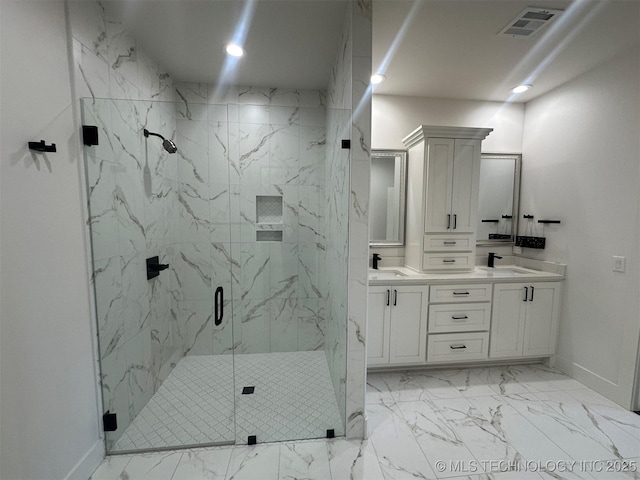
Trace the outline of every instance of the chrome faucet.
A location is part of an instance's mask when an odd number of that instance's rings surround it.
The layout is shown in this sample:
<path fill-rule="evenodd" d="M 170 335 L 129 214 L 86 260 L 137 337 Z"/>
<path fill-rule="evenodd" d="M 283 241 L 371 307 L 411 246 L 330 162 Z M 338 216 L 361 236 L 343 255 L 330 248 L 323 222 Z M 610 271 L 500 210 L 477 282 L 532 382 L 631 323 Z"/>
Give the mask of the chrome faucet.
<path fill-rule="evenodd" d="M 497 255 L 493 252 L 489 252 L 488 255 L 488 260 L 487 267 L 494 268 L 494 261 L 497 257 L 497 259 L 502 259 L 503 257 Z"/>
<path fill-rule="evenodd" d="M 372 268 L 374 269 L 378 269 L 378 263 L 381 259 L 381 258 L 380 254 L 376 253 L 373 253 L 372 260 Z"/>

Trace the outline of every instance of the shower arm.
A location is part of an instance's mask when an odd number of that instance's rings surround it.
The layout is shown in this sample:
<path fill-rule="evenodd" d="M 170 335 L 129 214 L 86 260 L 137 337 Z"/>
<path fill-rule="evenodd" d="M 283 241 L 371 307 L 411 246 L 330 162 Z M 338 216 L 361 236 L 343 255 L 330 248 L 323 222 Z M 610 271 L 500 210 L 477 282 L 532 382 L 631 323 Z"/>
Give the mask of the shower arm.
<path fill-rule="evenodd" d="M 156 136 L 162 139 L 163 140 L 165 140 L 165 137 L 157 133 L 155 133 L 151 132 L 146 129 L 144 129 L 143 132 L 145 137 L 147 137 L 151 135 L 154 136 Z"/>

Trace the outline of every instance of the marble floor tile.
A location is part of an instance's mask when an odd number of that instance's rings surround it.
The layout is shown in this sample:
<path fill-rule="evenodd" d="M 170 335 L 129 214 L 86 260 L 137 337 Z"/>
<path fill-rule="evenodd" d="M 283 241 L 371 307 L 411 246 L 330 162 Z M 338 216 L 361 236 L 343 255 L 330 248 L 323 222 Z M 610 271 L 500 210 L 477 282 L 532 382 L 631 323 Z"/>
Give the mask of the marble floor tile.
<path fill-rule="evenodd" d="M 640 480 L 640 416 L 628 411 L 557 371 L 541 365 L 516 365 L 512 366 L 401 372 L 369 373 L 367 384 L 367 440 L 355 441 L 341 438 L 219 447 L 108 457 L 93 475 L 92 480 L 140 479 L 169 480 L 207 479 L 244 480 L 276 480 L 283 479 L 342 480 L 451 479 L 482 480 Z"/>
<path fill-rule="evenodd" d="M 184 452 L 176 451 L 167 451 L 169 452 L 148 453 L 132 456 L 130 461 L 124 469 L 119 478 L 125 479 L 148 480 L 171 480 L 178 464 Z"/>
<path fill-rule="evenodd" d="M 278 480 L 281 444 L 265 444 L 263 445 L 249 446 L 243 446 L 235 447 L 232 452 L 226 478 L 228 480 Z"/>
<path fill-rule="evenodd" d="M 437 413 L 428 400 L 421 402 L 401 402 L 398 406 L 418 443 L 430 464 L 437 472 L 438 477 L 442 478 L 460 476 L 460 471 L 453 465 L 468 466 L 476 465 L 476 460 L 454 428 L 442 417 Z"/>
<path fill-rule="evenodd" d="M 435 479 L 436 475 L 411 431 L 400 411 L 394 406 L 377 405 L 371 406 L 369 418 L 373 419 L 375 427 L 370 433 L 370 439 L 373 445 L 386 480 L 421 479 Z"/>
<path fill-rule="evenodd" d="M 433 403 L 436 411 L 442 415 L 457 433 L 472 454 L 483 466 L 484 470 L 495 470 L 499 471 L 512 469 L 514 465 L 519 465 L 523 460 L 521 455 L 509 441 L 499 424 L 488 419 L 466 398 L 458 399 L 434 400 Z M 492 463 L 487 467 L 488 462 L 496 462 L 500 464 L 494 468 Z"/>
<path fill-rule="evenodd" d="M 226 476 L 233 448 L 225 447 L 226 448 L 208 449 L 201 449 L 184 452 L 180 461 L 171 480 L 224 480 Z"/>
<path fill-rule="evenodd" d="M 548 438 L 552 439 L 558 445 L 574 460 L 583 461 L 608 458 L 615 456 L 610 449 L 600 444 L 573 420 L 570 413 L 561 409 L 554 409 L 552 403 L 541 400 L 540 393 L 531 395 L 526 399 L 522 399 L 515 401 L 510 396 L 507 400 L 532 424 Z"/>
<path fill-rule="evenodd" d="M 284 480 L 294 480 L 298 479 L 313 480 L 320 480 L 329 479 L 331 475 L 326 441 L 316 441 L 314 442 L 286 443 L 281 446 L 280 453 L 279 479 Z"/>
<path fill-rule="evenodd" d="M 333 480 L 345 479 L 354 480 L 385 480 L 377 457 L 371 441 L 360 441 L 356 440 L 350 441 L 342 439 L 336 439 L 328 443 L 328 451 L 331 476 Z"/>
<path fill-rule="evenodd" d="M 106 457 L 99 467 L 92 475 L 90 480 L 118 480 L 121 474 L 133 456 L 122 456 L 110 456 Z"/>
<path fill-rule="evenodd" d="M 636 438 L 640 439 L 640 415 L 625 410 L 613 402 L 594 391 L 583 387 L 582 389 L 577 389 L 568 391 L 569 395 L 588 405 L 590 409 L 616 425 Z"/>
<path fill-rule="evenodd" d="M 618 426 L 582 400 L 578 400 L 566 392 L 544 392 L 537 395 L 557 412 L 562 414 L 590 437 L 609 451 L 609 458 L 627 458 L 640 452 L 640 440 Z"/>
<path fill-rule="evenodd" d="M 395 401 L 392 391 L 398 382 L 398 374 L 380 373 L 370 373 L 367 375 L 366 396 L 366 404 L 376 403 L 380 403 L 380 401 L 384 401 L 388 403 L 388 401 Z"/>

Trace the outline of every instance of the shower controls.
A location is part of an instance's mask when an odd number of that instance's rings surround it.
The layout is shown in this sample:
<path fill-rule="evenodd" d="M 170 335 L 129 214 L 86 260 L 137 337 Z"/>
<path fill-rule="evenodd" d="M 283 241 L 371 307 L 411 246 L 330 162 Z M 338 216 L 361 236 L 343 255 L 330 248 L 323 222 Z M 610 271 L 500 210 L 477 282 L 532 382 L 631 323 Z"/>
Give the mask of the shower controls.
<path fill-rule="evenodd" d="M 151 257 L 146 260 L 147 275 L 147 279 L 149 280 L 158 276 L 162 270 L 169 268 L 169 264 L 159 264 L 159 256 L 154 256 L 156 257 Z"/>
<path fill-rule="evenodd" d="M 217 327 L 222 323 L 223 315 L 223 306 L 224 302 L 223 293 L 223 287 L 219 286 L 215 291 L 214 300 L 214 323 Z"/>

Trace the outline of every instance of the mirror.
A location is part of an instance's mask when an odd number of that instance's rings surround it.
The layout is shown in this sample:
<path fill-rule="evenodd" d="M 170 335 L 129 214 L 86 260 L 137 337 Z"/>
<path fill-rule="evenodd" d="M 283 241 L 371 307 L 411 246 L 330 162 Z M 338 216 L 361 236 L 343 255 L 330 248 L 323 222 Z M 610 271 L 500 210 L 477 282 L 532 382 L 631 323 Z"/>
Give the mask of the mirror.
<path fill-rule="evenodd" d="M 405 195 L 406 171 L 407 152 L 399 150 L 371 150 L 370 217 L 370 246 L 404 246 Z"/>
<path fill-rule="evenodd" d="M 514 242 L 517 222 L 520 178 L 521 155 L 511 154 L 483 154 L 481 158 L 480 179 L 478 206 L 477 245 L 489 245 L 510 243 Z"/>

